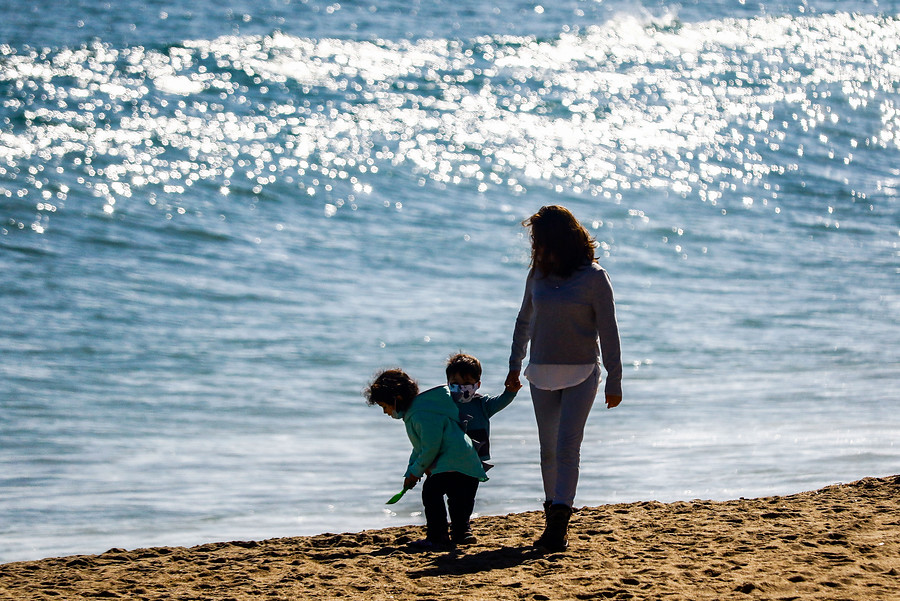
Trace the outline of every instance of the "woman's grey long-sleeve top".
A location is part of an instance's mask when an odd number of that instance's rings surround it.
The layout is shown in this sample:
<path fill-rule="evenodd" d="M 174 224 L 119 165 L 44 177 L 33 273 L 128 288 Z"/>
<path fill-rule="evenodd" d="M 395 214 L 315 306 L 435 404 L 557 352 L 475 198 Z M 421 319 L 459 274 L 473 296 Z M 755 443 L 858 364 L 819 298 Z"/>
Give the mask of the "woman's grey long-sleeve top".
<path fill-rule="evenodd" d="M 612 287 L 607 272 L 595 262 L 576 271 L 570 277 L 543 276 L 532 269 L 527 278 L 523 301 L 516 321 L 509 364 L 510 370 L 520 371 L 530 341 L 530 362 L 534 364 L 560 364 L 567 365 L 596 363 L 600 356 L 607 373 L 605 395 L 621 395 L 622 366 L 619 335 Z"/>

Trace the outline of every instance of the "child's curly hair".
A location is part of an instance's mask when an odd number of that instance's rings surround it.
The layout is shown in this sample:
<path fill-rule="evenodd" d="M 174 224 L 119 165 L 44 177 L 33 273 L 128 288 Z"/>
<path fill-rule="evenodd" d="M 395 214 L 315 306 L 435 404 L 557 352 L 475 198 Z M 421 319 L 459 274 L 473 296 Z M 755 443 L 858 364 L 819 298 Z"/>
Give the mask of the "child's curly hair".
<path fill-rule="evenodd" d="M 474 356 L 463 353 L 457 353 L 449 357 L 446 367 L 446 375 L 448 379 L 453 375 L 468 376 L 472 377 L 479 382 L 482 374 L 482 367 L 480 361 Z"/>
<path fill-rule="evenodd" d="M 381 403 L 393 406 L 399 411 L 406 411 L 412 403 L 413 399 L 419 394 L 418 384 L 402 370 L 395 368 L 381 371 L 363 392 L 369 406 Z"/>

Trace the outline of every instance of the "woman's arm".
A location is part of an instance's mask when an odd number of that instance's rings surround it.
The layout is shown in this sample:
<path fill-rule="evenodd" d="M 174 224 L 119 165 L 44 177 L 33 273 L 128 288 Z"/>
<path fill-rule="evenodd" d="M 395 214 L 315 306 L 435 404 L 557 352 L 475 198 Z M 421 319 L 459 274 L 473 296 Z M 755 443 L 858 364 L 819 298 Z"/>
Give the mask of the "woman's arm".
<path fill-rule="evenodd" d="M 523 299 L 515 324 L 509 362 L 510 376 L 515 372 L 517 374 L 521 371 L 522 363 L 526 355 L 528 345 L 530 338 L 530 327 L 533 311 L 532 295 L 533 277 L 533 269 L 527 277 Z M 508 375 L 506 382 L 507 387 L 511 385 L 511 380 Z"/>
<path fill-rule="evenodd" d="M 607 372 L 605 391 L 607 398 L 607 405 L 611 408 L 619 404 L 622 394 L 622 367 L 620 343 L 613 290 L 607 272 L 603 270 L 597 280 L 594 305 L 597 329 L 600 342 L 602 363 Z M 619 397 L 617 402 L 614 397 Z"/>

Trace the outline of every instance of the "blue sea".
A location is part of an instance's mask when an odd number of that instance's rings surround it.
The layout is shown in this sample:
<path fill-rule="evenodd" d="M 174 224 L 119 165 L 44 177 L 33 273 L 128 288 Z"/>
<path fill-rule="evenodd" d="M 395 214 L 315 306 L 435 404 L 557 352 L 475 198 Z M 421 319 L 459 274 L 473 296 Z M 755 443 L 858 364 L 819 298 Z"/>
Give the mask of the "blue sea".
<path fill-rule="evenodd" d="M 565 204 L 589 227 L 615 288 L 624 357 L 624 403 L 610 412 L 598 400 L 587 427 L 577 505 L 783 495 L 866 477 L 900 473 L 900 8 L 898 0 L 555 0 L 234 0 L 0 1 L 0 562 L 128 548 L 345 532 L 424 522 L 417 491 L 389 508 L 384 502 L 400 489 L 410 447 L 401 424 L 365 404 L 361 392 L 379 368 L 402 366 L 425 388 L 443 383 L 444 359 L 460 349 L 483 360 L 483 392 L 500 392 L 529 259 L 528 236 L 520 222 L 545 204 Z M 527 388 L 492 421 L 494 467 L 476 499 L 479 516 L 534 510 L 542 501 L 535 421 Z"/>

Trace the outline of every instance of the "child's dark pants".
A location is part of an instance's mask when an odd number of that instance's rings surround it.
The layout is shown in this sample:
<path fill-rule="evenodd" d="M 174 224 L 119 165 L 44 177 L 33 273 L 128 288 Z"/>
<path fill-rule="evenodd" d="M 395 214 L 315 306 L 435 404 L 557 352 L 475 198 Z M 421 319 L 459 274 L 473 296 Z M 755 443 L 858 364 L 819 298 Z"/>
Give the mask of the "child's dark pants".
<path fill-rule="evenodd" d="M 454 540 L 469 531 L 469 524 L 479 483 L 479 479 L 457 472 L 444 472 L 427 476 L 422 489 L 422 497 L 427 525 L 427 539 L 434 541 L 442 541 L 447 539 L 447 509 L 452 523 L 452 533 Z M 445 509 L 444 496 L 448 497 Z"/>

